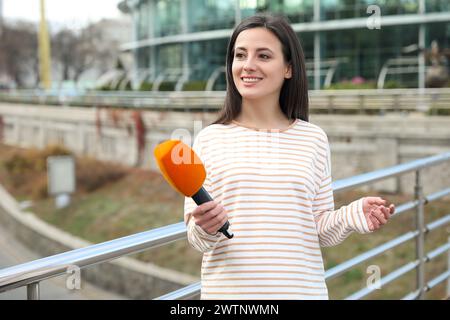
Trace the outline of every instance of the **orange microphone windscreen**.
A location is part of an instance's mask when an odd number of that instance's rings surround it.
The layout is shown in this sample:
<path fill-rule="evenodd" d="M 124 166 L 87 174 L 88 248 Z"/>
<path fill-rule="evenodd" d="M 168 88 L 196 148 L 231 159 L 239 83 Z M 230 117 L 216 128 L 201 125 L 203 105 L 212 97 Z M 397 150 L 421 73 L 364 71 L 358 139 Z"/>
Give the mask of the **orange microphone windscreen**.
<path fill-rule="evenodd" d="M 203 164 L 199 157 L 195 154 L 194 150 L 180 140 L 167 140 L 156 147 L 154 151 L 154 155 L 161 171 L 164 177 L 169 183 L 175 189 L 186 196 L 190 197 L 195 194 L 202 186 L 206 177 L 206 172 Z"/>

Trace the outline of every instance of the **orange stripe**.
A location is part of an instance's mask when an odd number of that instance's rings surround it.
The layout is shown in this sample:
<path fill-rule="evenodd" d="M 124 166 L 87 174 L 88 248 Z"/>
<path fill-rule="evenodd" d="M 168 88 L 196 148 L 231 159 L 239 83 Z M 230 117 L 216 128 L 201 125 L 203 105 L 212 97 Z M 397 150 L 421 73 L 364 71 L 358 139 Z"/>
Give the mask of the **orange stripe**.
<path fill-rule="evenodd" d="M 303 134 L 292 134 L 293 131 L 297 132 L 306 133 L 316 133 L 318 137 L 326 138 L 326 134 L 321 130 L 317 127 L 312 125 L 312 124 L 307 122 L 299 121 L 295 126 L 291 127 L 289 132 L 285 131 L 283 132 L 279 132 L 275 131 L 274 133 L 285 136 L 306 136 Z M 253 132 L 258 133 L 256 132 L 269 133 L 266 131 L 248 131 L 248 128 L 244 129 L 241 127 L 231 123 L 230 124 L 222 125 L 222 127 L 217 126 L 211 129 L 210 131 L 214 130 L 222 133 L 232 135 L 229 133 L 238 133 L 240 134 L 248 132 Z M 218 133 L 217 136 L 222 137 Z M 208 127 L 204 128 L 208 130 Z M 308 128 L 310 130 L 304 130 Z M 213 135 L 208 132 L 209 135 Z M 259 136 L 255 134 L 254 136 Z M 241 136 L 243 135 L 238 135 Z"/>
<path fill-rule="evenodd" d="M 313 250 L 317 250 L 321 248 L 317 247 L 310 247 L 303 244 L 294 243 L 290 243 L 276 242 L 278 243 L 270 242 L 254 242 L 250 243 L 240 242 L 233 242 L 225 245 L 216 246 L 215 249 L 216 250 L 233 247 L 236 246 L 246 246 L 265 245 L 269 245 L 288 246 L 301 247 Z M 277 248 L 276 251 L 282 251 Z M 317 242 L 312 242 L 315 243 Z"/>
<path fill-rule="evenodd" d="M 314 180 L 312 181 L 311 182 L 310 177 L 300 175 L 290 174 L 266 174 L 251 172 L 253 173 L 245 172 L 235 172 L 228 175 L 224 176 L 223 176 L 219 179 L 217 179 L 213 180 L 214 184 L 218 184 L 224 180 L 225 179 L 238 176 L 245 175 L 249 175 L 261 177 L 277 177 L 275 178 L 281 177 L 300 178 L 305 180 L 309 183 L 313 185 L 315 185 L 316 184 Z M 291 180 L 289 181 L 283 181 L 283 183 L 302 183 L 302 181 Z M 260 182 L 273 183 L 278 183 L 278 181 L 272 181 L 266 180 L 268 181 L 262 181 Z"/>
<path fill-rule="evenodd" d="M 235 235 L 234 239 L 238 239 L 259 238 L 265 239 L 269 238 L 282 239 L 297 239 L 302 240 L 306 242 L 317 243 L 317 241 L 315 240 L 310 240 L 303 237 L 297 236 L 274 235 L 250 235 L 240 236 L 236 234 Z M 219 241 L 220 242 L 226 242 L 230 240 L 224 238 Z M 237 230 L 233 229 L 234 233 Z M 310 234 L 310 235 L 315 236 L 314 234 Z"/>
<path fill-rule="evenodd" d="M 211 173 L 211 178 L 210 179 L 215 181 L 215 183 L 219 182 L 221 180 L 216 178 L 225 172 L 238 169 L 240 170 L 244 170 L 245 174 L 253 174 L 266 176 L 270 177 L 271 176 L 279 177 L 277 176 L 289 176 L 302 177 L 303 179 L 303 176 L 288 174 L 263 174 L 259 172 L 255 172 L 257 173 L 247 171 L 245 170 L 250 170 L 252 169 L 260 171 L 265 171 L 274 170 L 279 172 L 283 171 L 304 173 L 315 182 L 313 175 L 310 174 L 310 171 L 305 170 L 301 170 L 289 168 L 272 168 L 250 167 L 233 167 L 214 174 Z M 308 168 L 305 166 L 301 166 L 306 168 Z M 221 179 L 224 178 L 223 176 Z"/>
<path fill-rule="evenodd" d="M 292 165 L 298 164 L 300 159 L 302 162 L 309 163 L 306 161 L 312 159 L 309 157 L 304 157 L 298 158 L 298 154 L 296 158 L 286 157 L 284 157 L 280 159 L 280 157 L 271 157 L 270 154 L 264 154 L 264 159 L 259 159 L 261 158 L 261 154 L 255 153 L 256 154 L 245 156 L 247 155 L 239 155 L 239 158 L 244 159 L 252 159 L 257 158 L 260 160 L 289 160 L 293 161 L 295 163 L 288 163 Z M 220 164 L 218 166 L 212 167 L 210 168 L 216 168 L 219 166 L 225 165 L 221 156 L 219 155 L 215 157 L 211 156 L 208 157 L 216 164 Z M 277 164 L 277 162 L 267 162 L 265 163 L 272 164 Z M 320 163 L 321 163 L 323 167 L 325 167 L 325 163 L 319 162 Z M 215 159 L 219 157 L 219 160 Z M 206 160 L 204 159 L 202 158 L 202 160 Z"/>
<path fill-rule="evenodd" d="M 327 143 L 325 139 L 326 139 L 326 133 L 324 136 L 324 133 L 316 128 L 315 128 L 311 126 L 307 128 L 309 128 L 313 130 L 306 130 L 295 127 L 291 128 L 290 132 L 273 132 L 275 133 L 281 135 L 279 136 L 283 135 L 283 139 L 290 139 L 285 136 L 300 137 L 311 137 L 316 138 L 320 141 L 325 144 Z M 247 130 L 239 130 L 241 131 L 234 130 L 228 130 L 231 129 L 242 129 L 238 126 L 230 126 L 229 128 L 225 128 L 223 131 L 224 134 L 226 134 L 230 135 L 229 131 L 233 133 L 239 133 L 239 134 L 247 132 Z M 299 134 L 291 133 L 293 132 L 299 132 Z M 209 134 L 208 136 L 214 136 L 213 134 Z M 218 137 L 221 137 L 220 134 L 217 134 Z M 310 133 L 311 134 L 306 134 L 306 133 Z M 239 136 L 243 136 L 241 135 L 236 135 Z M 298 141 L 298 139 L 294 140 Z"/>
<path fill-rule="evenodd" d="M 327 150 L 319 145 L 312 141 L 311 140 L 310 145 L 303 143 L 294 143 L 284 142 L 284 140 L 293 141 L 299 141 L 294 139 L 269 139 L 241 140 L 226 140 L 220 139 L 220 149 L 225 149 L 246 148 L 250 147 L 263 148 L 261 147 L 270 148 L 276 148 L 279 150 L 292 150 L 294 151 L 303 150 L 307 152 L 316 153 L 324 158 L 328 157 L 327 156 Z M 212 145 L 208 145 L 204 147 L 205 153 L 211 153 L 219 150 L 217 143 Z M 322 153 L 316 149 L 320 149 L 325 153 Z M 288 147 L 279 147 L 280 146 L 286 146 Z"/>
<path fill-rule="evenodd" d="M 214 269 L 227 267 L 231 267 L 252 266 L 261 266 L 261 264 L 249 263 L 242 263 L 238 264 L 228 263 L 225 265 L 208 266 L 204 266 L 201 268 L 205 270 Z M 318 270 L 323 270 L 319 267 L 313 267 L 307 266 L 303 264 L 299 264 L 279 263 L 275 263 L 277 264 L 270 263 L 270 266 L 276 267 L 280 266 L 289 267 L 301 267 L 309 269 Z M 320 276 L 319 274 L 315 273 L 311 273 L 305 272 L 305 274 Z"/>
<path fill-rule="evenodd" d="M 294 229 L 290 229 L 274 228 L 251 228 L 253 229 L 245 228 L 234 228 L 233 226 L 233 230 L 234 232 L 241 231 L 272 231 L 291 232 L 301 232 L 301 234 L 304 234 L 313 236 L 317 236 L 317 233 L 310 233 Z"/>
<path fill-rule="evenodd" d="M 295 274 L 312 275 L 307 273 L 299 271 L 291 270 L 225 270 L 227 271 L 223 270 L 219 272 L 202 272 L 202 275 L 206 276 L 209 275 L 229 274 L 233 274 L 237 273 L 241 274 L 248 273 L 252 274 L 261 273 L 270 273 Z M 316 276 L 320 277 L 319 275 L 313 274 Z M 315 281 L 310 281 L 313 282 Z M 321 281 L 316 281 L 319 282 Z"/>
<path fill-rule="evenodd" d="M 268 285 L 270 284 L 264 285 L 266 284 L 260 285 L 247 285 L 241 284 L 239 285 L 228 285 L 225 287 L 230 288 L 258 288 L 256 287 L 265 288 L 278 288 L 276 287 L 283 288 L 298 288 L 309 289 L 324 290 L 324 288 L 316 287 L 312 286 L 296 285 Z M 202 287 L 207 288 L 224 288 L 224 286 L 222 285 L 216 285 L 202 284 Z"/>
<path fill-rule="evenodd" d="M 266 248 L 268 249 L 233 249 L 233 253 L 242 252 L 262 252 L 266 253 L 270 252 L 274 252 L 297 253 L 308 255 L 314 257 L 318 257 L 322 258 L 322 257 L 321 253 L 305 252 L 307 251 L 300 250 L 276 249 L 270 249 Z M 207 257 L 212 257 L 230 253 L 230 252 L 225 250 L 221 252 L 214 251 L 214 253 L 210 252 L 205 253 L 206 258 Z M 320 263 L 320 261 L 310 260 L 306 260 L 304 261 L 309 261 L 317 263 Z M 314 248 L 315 251 L 318 248 Z"/>
<path fill-rule="evenodd" d="M 202 294 L 208 294 L 227 295 L 233 295 L 246 294 L 265 295 L 278 295 L 282 294 L 289 295 L 313 296 L 325 296 L 325 294 L 314 293 L 290 292 L 244 292 L 240 293 L 232 292 L 214 292 L 202 291 Z"/>
<path fill-rule="evenodd" d="M 257 259 L 255 260 L 262 259 L 271 259 L 278 260 L 276 259 L 283 260 L 294 260 L 299 261 L 297 260 L 302 260 L 304 259 L 299 257 L 285 256 L 255 256 L 249 257 L 237 256 L 235 257 L 231 256 L 226 257 L 228 258 L 218 259 L 208 259 L 207 261 L 208 263 L 217 262 L 230 261 L 235 260 L 246 259 L 244 260 L 251 259 Z M 318 267 L 307 266 L 308 268 L 319 269 L 317 270 L 322 270 L 322 268 Z M 312 261 L 316 263 L 318 262 L 316 261 Z"/>
<path fill-rule="evenodd" d="M 222 198 L 222 204 L 225 206 L 230 206 L 242 204 L 251 204 L 255 205 L 260 204 L 286 205 L 292 205 L 304 207 L 309 207 L 308 203 L 295 202 L 289 201 L 277 201 L 253 200 L 243 200 L 237 199 L 237 201 L 229 202 L 224 202 Z M 283 208 L 277 207 L 279 208 L 267 208 L 265 209 L 270 209 L 278 211 L 279 210 L 292 210 L 296 212 L 306 213 L 305 214 L 309 215 L 312 213 L 309 211 L 307 211 L 296 208 Z M 245 210 L 252 209 L 254 208 L 239 207 L 234 210 L 238 210 L 242 209 Z M 325 204 L 321 204 L 320 206 L 324 205 Z"/>
<path fill-rule="evenodd" d="M 264 158 L 261 158 L 261 153 L 255 153 L 251 155 L 246 156 L 242 155 L 239 155 L 238 159 L 250 159 L 257 158 L 261 160 L 270 159 L 276 160 L 280 159 L 280 156 L 284 156 L 288 155 L 295 156 L 295 158 L 285 157 L 282 158 L 288 160 L 296 161 L 298 162 L 300 160 L 307 163 L 307 160 L 311 160 L 311 156 L 304 156 L 300 158 L 297 158 L 302 154 L 282 153 L 277 152 L 278 157 L 270 157 L 270 154 L 264 153 Z M 216 156 L 217 155 L 208 155 L 209 159 L 211 159 L 212 162 L 222 164 L 221 159 L 222 160 L 223 153 Z M 325 167 L 325 163 L 317 158 L 312 159 L 316 161 L 324 167 Z M 218 158 L 221 160 L 216 159 Z"/>
<path fill-rule="evenodd" d="M 228 189 L 226 185 L 223 188 L 224 188 L 223 193 L 228 193 L 231 191 L 244 189 L 259 190 L 265 190 L 270 192 L 272 190 L 283 190 L 301 192 L 307 194 L 304 190 L 296 188 L 273 187 L 250 186 L 238 186 L 230 188 L 229 187 Z M 220 187 L 215 189 L 210 192 L 213 193 L 222 188 L 223 187 L 222 186 Z M 302 199 L 309 199 L 304 197 L 303 197 Z"/>
<path fill-rule="evenodd" d="M 303 163 L 308 164 L 308 162 L 304 160 L 302 163 L 299 163 L 298 159 L 292 159 L 293 162 L 284 162 L 280 161 L 272 162 L 265 162 L 263 163 L 269 166 L 294 166 L 309 169 L 308 165 L 301 164 Z M 213 172 L 220 168 L 221 169 L 226 167 L 228 171 L 231 168 L 236 168 L 237 166 L 236 162 L 232 162 L 226 163 L 220 162 L 220 164 L 215 166 L 207 167 L 207 172 Z M 318 168 L 312 173 L 316 174 L 321 173 L 324 169 L 325 168 Z M 264 160 L 267 159 L 273 159 L 265 156 Z M 279 159 L 281 160 L 285 160 L 284 159 L 288 160 L 290 158 Z M 275 160 L 280 160 L 277 158 L 273 158 Z M 288 168 L 282 168 L 285 169 L 290 169 Z M 242 164 L 245 165 L 246 163 Z M 249 158 L 251 157 L 246 157 Z M 321 179 L 324 180 L 326 179 Z"/>
<path fill-rule="evenodd" d="M 309 199 L 305 197 L 301 197 L 297 195 L 275 194 L 272 193 L 268 194 L 260 194 L 244 193 L 240 193 L 238 194 L 233 194 L 222 198 L 222 201 L 227 200 L 231 198 L 240 197 L 250 197 L 254 196 L 273 197 L 286 197 L 299 198 L 306 201 L 309 201 Z"/>
<path fill-rule="evenodd" d="M 231 278 L 222 278 L 219 280 L 211 279 L 207 279 L 204 281 L 222 281 L 244 281 L 251 280 L 258 281 L 262 280 L 273 281 L 281 280 L 288 281 L 297 281 L 317 283 L 323 281 L 318 281 L 312 280 L 309 278 L 300 278 L 296 277 L 292 278 L 278 277 L 244 277 L 238 278 L 235 277 Z"/>
<path fill-rule="evenodd" d="M 230 147 L 223 147 L 224 142 L 220 141 L 220 146 L 210 150 L 204 151 L 205 154 L 209 154 L 210 158 L 218 155 L 216 154 L 231 153 L 237 153 L 246 151 L 249 153 L 264 154 L 293 155 L 298 156 L 305 153 L 309 154 L 311 156 L 320 156 L 325 159 L 327 156 L 322 154 L 318 152 L 316 153 L 317 150 L 313 146 L 301 148 L 282 148 L 277 145 L 283 144 L 279 142 L 273 142 L 274 145 L 270 145 L 271 141 L 256 141 L 248 145 L 239 145 L 233 142 L 231 143 Z M 296 153 L 284 152 L 284 150 L 291 151 L 301 151 L 301 153 Z M 251 147 L 257 149 L 256 151 L 247 149 Z M 270 151 L 263 150 L 268 148 Z M 204 149 L 210 149 L 208 147 Z M 265 143 L 264 145 L 261 143 Z"/>
<path fill-rule="evenodd" d="M 274 184 L 278 183 L 283 184 L 288 184 L 290 183 L 299 185 L 297 184 L 299 184 L 303 186 L 312 194 L 314 194 L 313 192 L 307 184 L 294 183 L 290 181 L 270 181 L 270 183 L 274 183 Z M 245 182 L 256 183 L 269 183 L 269 181 L 258 180 L 254 180 L 244 179 L 246 180 L 241 179 L 243 180 L 238 180 L 230 181 L 229 183 Z M 225 186 L 221 185 L 212 191 L 213 193 L 219 190 Z"/>
<path fill-rule="evenodd" d="M 231 213 L 237 212 L 253 210 L 270 210 L 291 211 L 297 213 L 303 213 L 308 216 L 312 216 L 311 212 L 296 209 L 276 208 L 260 208 L 256 207 L 254 208 L 244 208 L 230 209 L 226 209 L 227 213 L 231 214 L 229 218 L 232 219 L 236 217 L 262 217 L 285 218 L 289 218 L 296 219 L 307 222 L 315 222 L 311 219 L 305 218 L 299 215 L 292 215 L 270 214 L 244 214 L 234 215 Z M 310 228 L 312 227 L 308 226 L 306 226 Z"/>
<path fill-rule="evenodd" d="M 235 226 L 245 225 L 264 224 L 268 224 L 269 222 L 265 221 L 247 221 L 237 222 L 233 221 L 232 217 L 231 217 L 228 219 L 231 224 L 232 224 L 232 228 Z M 300 226 L 306 228 L 310 230 L 316 230 L 315 228 L 305 225 L 299 223 L 291 222 L 270 222 L 271 223 L 269 224 L 280 225 L 295 225 Z"/>
<path fill-rule="evenodd" d="M 221 136 L 215 136 L 216 139 L 219 139 L 221 145 L 230 145 L 232 146 L 238 143 L 243 144 L 254 145 L 255 143 L 268 142 L 268 143 L 273 142 L 277 144 L 295 147 L 301 147 L 310 148 L 314 150 L 316 147 L 324 151 L 326 153 L 318 155 L 321 155 L 326 158 L 327 149 L 316 143 L 313 141 L 302 140 L 299 144 L 299 139 L 290 138 L 286 137 L 282 137 L 278 139 L 261 139 L 257 137 L 251 141 L 248 136 L 241 138 L 237 135 L 238 138 L 234 139 L 225 139 Z M 293 141 L 297 143 L 283 142 L 285 141 Z M 208 145 L 204 149 L 208 149 L 212 146 Z M 229 134 L 226 137 L 231 138 Z M 311 144 L 306 144 L 308 142 Z M 298 150 L 299 148 L 294 149 Z"/>

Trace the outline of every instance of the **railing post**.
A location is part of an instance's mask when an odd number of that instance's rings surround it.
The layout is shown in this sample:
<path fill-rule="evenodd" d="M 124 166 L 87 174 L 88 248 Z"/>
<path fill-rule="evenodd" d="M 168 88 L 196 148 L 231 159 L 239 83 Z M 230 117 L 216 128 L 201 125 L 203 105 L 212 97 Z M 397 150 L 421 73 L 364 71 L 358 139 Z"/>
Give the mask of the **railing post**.
<path fill-rule="evenodd" d="M 30 300 L 40 300 L 39 283 L 40 282 L 33 282 L 35 283 L 28 284 L 27 287 L 27 299 Z"/>
<path fill-rule="evenodd" d="M 424 206 L 425 200 L 423 195 L 422 178 L 422 174 L 420 170 L 417 169 L 415 179 L 415 199 L 419 202 L 416 211 L 416 228 L 419 232 L 419 233 L 416 239 L 416 257 L 419 261 L 416 271 L 416 281 L 417 289 L 419 293 L 418 297 L 419 301 L 424 299 L 425 273 L 425 265 L 424 242 L 425 231 L 424 214 Z"/>
<path fill-rule="evenodd" d="M 447 290 L 446 299 L 450 299 L 450 277 L 448 277 L 447 280 Z M 447 253 L 447 270 L 450 270 L 450 250 L 448 250 Z M 450 243 L 450 236 L 448 239 L 448 243 Z"/>

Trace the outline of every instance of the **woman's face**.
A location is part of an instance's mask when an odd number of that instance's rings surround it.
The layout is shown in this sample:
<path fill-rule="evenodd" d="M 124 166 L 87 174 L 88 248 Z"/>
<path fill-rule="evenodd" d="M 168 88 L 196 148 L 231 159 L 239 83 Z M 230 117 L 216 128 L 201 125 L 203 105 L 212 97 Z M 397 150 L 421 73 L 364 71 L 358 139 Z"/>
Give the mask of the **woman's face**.
<path fill-rule="evenodd" d="M 264 28 L 253 28 L 242 31 L 237 38 L 234 47 L 234 54 L 232 66 L 233 81 L 236 87 L 243 99 L 255 99 L 268 98 L 272 97 L 278 100 L 282 85 L 286 78 L 291 78 L 291 68 L 284 60 L 281 43 L 273 33 Z"/>

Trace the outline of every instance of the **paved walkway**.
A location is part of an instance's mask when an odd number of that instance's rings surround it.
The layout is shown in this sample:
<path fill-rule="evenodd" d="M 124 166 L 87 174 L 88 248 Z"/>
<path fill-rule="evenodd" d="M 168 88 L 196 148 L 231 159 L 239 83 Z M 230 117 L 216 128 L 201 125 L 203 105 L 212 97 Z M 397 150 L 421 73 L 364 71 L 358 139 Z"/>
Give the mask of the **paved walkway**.
<path fill-rule="evenodd" d="M 81 271 L 81 290 L 70 290 L 66 288 L 67 274 L 40 282 L 40 295 L 42 300 L 111 300 L 126 299 L 125 297 L 109 293 L 97 287 L 90 284 L 83 280 L 83 271 Z M 0 269 L 41 258 L 42 257 L 31 251 L 18 241 L 0 224 Z M 27 299 L 27 294 L 26 287 L 21 287 L 4 293 L 0 293 L 0 300 L 23 300 Z"/>

